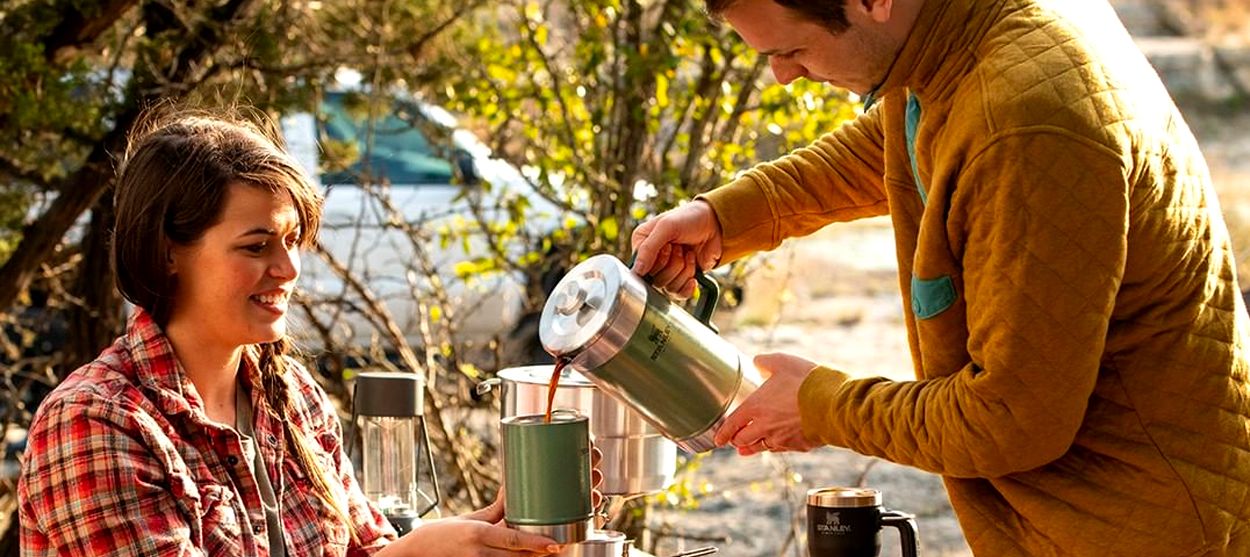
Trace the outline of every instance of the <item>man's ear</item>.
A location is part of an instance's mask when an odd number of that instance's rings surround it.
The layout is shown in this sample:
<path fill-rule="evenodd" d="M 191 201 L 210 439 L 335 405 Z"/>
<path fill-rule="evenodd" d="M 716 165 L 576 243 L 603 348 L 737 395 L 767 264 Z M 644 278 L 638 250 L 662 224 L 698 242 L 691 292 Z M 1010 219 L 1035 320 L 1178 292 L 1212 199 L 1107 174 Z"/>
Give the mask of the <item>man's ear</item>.
<path fill-rule="evenodd" d="M 848 9 L 856 9 L 863 15 L 877 23 L 885 23 L 890 20 L 894 6 L 894 0 L 847 0 L 848 4 Z"/>

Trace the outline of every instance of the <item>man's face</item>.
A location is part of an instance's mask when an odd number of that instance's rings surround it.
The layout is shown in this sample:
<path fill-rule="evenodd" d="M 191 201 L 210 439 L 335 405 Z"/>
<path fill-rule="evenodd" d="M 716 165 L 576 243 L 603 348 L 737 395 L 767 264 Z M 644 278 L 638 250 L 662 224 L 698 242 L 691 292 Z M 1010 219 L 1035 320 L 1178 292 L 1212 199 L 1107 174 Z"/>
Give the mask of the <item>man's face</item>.
<path fill-rule="evenodd" d="M 801 78 L 845 88 L 862 95 L 870 91 L 883 80 L 897 51 L 897 47 L 875 21 L 859 7 L 859 0 L 850 0 L 847 4 L 847 15 L 851 27 L 835 35 L 821 23 L 803 18 L 796 12 L 769 0 L 738 0 L 722 13 L 725 19 L 747 44 L 762 54 L 769 56 L 771 68 L 778 82 L 785 84 Z"/>

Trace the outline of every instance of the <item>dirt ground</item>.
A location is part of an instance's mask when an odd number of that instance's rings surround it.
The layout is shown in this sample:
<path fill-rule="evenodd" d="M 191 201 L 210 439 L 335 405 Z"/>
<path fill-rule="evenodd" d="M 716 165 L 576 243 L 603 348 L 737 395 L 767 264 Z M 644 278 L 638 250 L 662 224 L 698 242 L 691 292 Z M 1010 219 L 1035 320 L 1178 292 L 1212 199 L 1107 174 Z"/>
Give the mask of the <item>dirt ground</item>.
<path fill-rule="evenodd" d="M 829 227 L 809 237 L 791 241 L 762 258 L 745 287 L 744 306 L 718 318 L 725 336 L 747 355 L 772 351 L 792 352 L 859 376 L 879 375 L 900 380 L 913 378 L 898 287 L 892 232 L 887 219 L 874 219 Z M 771 454 L 743 458 L 725 449 L 702 458 L 688 478 L 698 504 L 675 507 L 660 505 L 652 521 L 658 533 L 657 556 L 710 544 L 719 546 L 722 554 L 735 557 L 805 556 L 803 520 L 805 490 L 814 486 L 863 485 L 883 490 L 885 505 L 917 515 L 922 556 L 931 557 L 959 557 L 971 555 L 950 506 L 940 477 L 833 447 L 807 453 Z M 1250 245 L 1250 140 L 1243 132 L 1250 127 L 1250 110 L 1206 107 L 1186 110 L 1186 117 L 1204 148 L 1239 255 Z M 900 555 L 895 532 L 884 531 L 882 556 Z"/>

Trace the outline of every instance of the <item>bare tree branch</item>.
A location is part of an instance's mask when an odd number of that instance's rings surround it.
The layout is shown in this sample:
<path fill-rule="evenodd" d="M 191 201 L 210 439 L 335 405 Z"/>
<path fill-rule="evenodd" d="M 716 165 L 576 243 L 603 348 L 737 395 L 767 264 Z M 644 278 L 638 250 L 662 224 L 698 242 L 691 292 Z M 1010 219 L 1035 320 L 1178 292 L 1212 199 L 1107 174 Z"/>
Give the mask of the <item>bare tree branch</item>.
<path fill-rule="evenodd" d="M 111 185 L 113 176 L 112 155 L 123 150 L 127 133 L 145 107 L 162 97 L 179 98 L 188 91 L 181 84 L 194 80 L 193 70 L 202 66 L 207 58 L 221 46 L 227 34 L 249 10 L 257 4 L 256 0 L 232 0 L 211 11 L 209 19 L 188 38 L 165 72 L 165 88 L 152 83 L 137 83 L 128 91 L 127 101 L 114 117 L 115 125 L 92 149 L 84 164 L 55 189 L 61 192 L 46 212 L 23 230 L 22 240 L 10 257 L 0 268 L 0 308 L 9 308 L 20 292 L 29 284 L 34 272 L 81 215 L 90 208 Z"/>

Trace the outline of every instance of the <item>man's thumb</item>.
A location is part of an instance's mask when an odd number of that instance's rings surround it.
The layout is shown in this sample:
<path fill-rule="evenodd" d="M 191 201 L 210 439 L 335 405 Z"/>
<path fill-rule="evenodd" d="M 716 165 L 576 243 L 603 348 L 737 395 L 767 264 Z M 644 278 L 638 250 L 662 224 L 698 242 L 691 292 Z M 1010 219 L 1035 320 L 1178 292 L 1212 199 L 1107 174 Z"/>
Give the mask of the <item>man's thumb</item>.
<path fill-rule="evenodd" d="M 768 380 L 773 374 L 773 370 L 778 358 L 778 354 L 772 353 L 756 355 L 753 359 L 753 364 L 758 371 L 762 380 Z"/>

